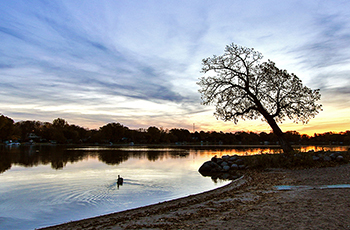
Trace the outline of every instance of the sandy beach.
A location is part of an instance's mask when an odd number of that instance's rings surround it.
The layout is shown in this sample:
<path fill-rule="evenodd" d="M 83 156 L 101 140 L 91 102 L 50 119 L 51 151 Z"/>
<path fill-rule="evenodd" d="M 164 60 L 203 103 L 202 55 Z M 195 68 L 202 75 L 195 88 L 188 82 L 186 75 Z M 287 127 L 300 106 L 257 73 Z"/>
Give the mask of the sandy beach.
<path fill-rule="evenodd" d="M 45 229 L 181 229 L 350 229 L 350 188 L 324 188 L 323 185 L 350 184 L 350 164 L 333 167 L 305 169 L 301 170 L 269 169 L 262 172 L 252 171 L 246 171 L 243 177 L 223 187 L 207 192 L 153 205 L 78 221 L 50 227 Z M 277 190 L 276 185 L 294 185 L 288 190 Z"/>

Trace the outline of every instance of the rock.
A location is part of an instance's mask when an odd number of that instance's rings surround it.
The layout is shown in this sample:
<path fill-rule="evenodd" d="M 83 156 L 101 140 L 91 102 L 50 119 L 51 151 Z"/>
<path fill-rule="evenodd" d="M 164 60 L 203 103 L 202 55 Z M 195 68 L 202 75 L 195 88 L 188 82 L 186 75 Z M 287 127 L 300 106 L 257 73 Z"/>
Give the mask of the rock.
<path fill-rule="evenodd" d="M 333 159 L 331 160 L 335 160 L 337 157 L 338 156 L 334 153 L 331 153 L 333 154 L 330 154 L 330 157 Z"/>
<path fill-rule="evenodd" d="M 223 161 L 221 158 L 218 158 L 216 163 L 220 165 Z"/>
<path fill-rule="evenodd" d="M 205 161 L 199 169 L 200 172 L 210 172 L 212 170 L 213 164 L 216 162 L 208 161 L 206 163 Z"/>
<path fill-rule="evenodd" d="M 217 155 L 216 155 L 210 159 L 212 160 L 210 161 L 217 162 L 217 158 L 218 160 Z"/>
<path fill-rule="evenodd" d="M 336 160 L 339 161 L 343 161 L 344 159 L 345 158 L 341 155 L 340 155 L 336 157 Z"/>
<path fill-rule="evenodd" d="M 238 158 L 236 155 L 235 156 L 231 156 L 229 159 L 229 161 L 232 161 L 233 162 L 237 160 Z"/>
<path fill-rule="evenodd" d="M 239 167 L 238 165 L 239 169 L 245 169 L 245 165 L 239 165 Z"/>
<path fill-rule="evenodd" d="M 211 173 L 220 172 L 222 169 L 219 165 L 214 162 L 210 161 L 208 161 L 204 163 L 203 164 L 199 169 L 198 171 L 203 175 L 210 175 Z"/>
<path fill-rule="evenodd" d="M 312 156 L 312 159 L 315 161 L 319 161 L 320 159 L 320 157 L 316 156 Z"/>
<path fill-rule="evenodd" d="M 230 166 L 226 165 L 227 166 L 223 166 L 223 171 L 227 171 L 230 170 Z"/>
<path fill-rule="evenodd" d="M 231 169 L 238 169 L 239 168 L 237 164 L 232 164 L 231 167 Z"/>
<path fill-rule="evenodd" d="M 332 160 L 331 157 L 327 156 L 325 156 L 324 155 L 323 160 L 328 162 Z"/>
<path fill-rule="evenodd" d="M 221 178 L 219 179 L 224 179 L 225 180 L 230 178 L 230 174 L 226 173 L 225 173 L 219 177 Z"/>
<path fill-rule="evenodd" d="M 223 166 L 221 167 L 228 166 L 228 163 L 224 161 L 225 162 L 223 162 L 219 165 Z"/>
<path fill-rule="evenodd" d="M 222 156 L 222 160 L 227 161 L 229 160 L 230 156 L 228 155 L 224 155 L 226 156 Z"/>
<path fill-rule="evenodd" d="M 234 162 L 239 165 L 242 164 L 243 164 L 243 160 L 242 159 L 238 159 Z"/>

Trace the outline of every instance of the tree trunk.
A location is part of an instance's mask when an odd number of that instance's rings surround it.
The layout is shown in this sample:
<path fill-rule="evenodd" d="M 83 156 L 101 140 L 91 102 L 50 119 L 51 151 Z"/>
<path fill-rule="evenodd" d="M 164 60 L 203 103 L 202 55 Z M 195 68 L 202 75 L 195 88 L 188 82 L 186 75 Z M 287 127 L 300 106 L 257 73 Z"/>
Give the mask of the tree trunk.
<path fill-rule="evenodd" d="M 284 138 L 284 134 L 277 124 L 275 120 L 266 110 L 262 105 L 261 103 L 253 93 L 250 93 L 249 88 L 247 91 L 249 95 L 253 98 L 254 102 L 258 108 L 257 110 L 262 114 L 264 118 L 265 118 L 272 129 L 275 135 L 278 137 L 279 141 L 284 153 L 287 154 L 291 153 L 293 150 L 293 149 L 288 141 Z"/>
<path fill-rule="evenodd" d="M 287 154 L 292 152 L 293 150 L 293 149 L 288 141 L 285 139 L 284 134 L 277 124 L 273 117 L 269 117 L 264 117 L 266 118 L 268 123 L 271 127 L 275 135 L 277 136 L 284 153 Z"/>

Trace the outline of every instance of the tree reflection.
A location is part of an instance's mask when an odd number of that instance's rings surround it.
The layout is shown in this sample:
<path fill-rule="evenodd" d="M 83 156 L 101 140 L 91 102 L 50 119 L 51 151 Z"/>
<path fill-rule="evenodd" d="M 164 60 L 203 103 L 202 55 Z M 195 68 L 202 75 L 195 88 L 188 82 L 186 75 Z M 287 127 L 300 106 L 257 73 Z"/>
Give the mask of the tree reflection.
<path fill-rule="evenodd" d="M 15 148 L 10 149 L 0 145 L 0 174 L 11 168 L 12 165 L 18 165 L 26 167 L 32 167 L 40 165 L 44 165 L 51 164 L 52 169 L 61 169 L 65 167 L 68 162 L 75 162 L 80 161 L 87 157 L 86 152 L 82 151 L 67 151 L 66 147 L 62 147 L 54 146 L 56 147 L 48 146 L 22 146 Z"/>
<path fill-rule="evenodd" d="M 59 146 L 31 145 L 29 146 L 20 146 L 17 148 L 7 148 L 4 146 L 0 146 L 0 174 L 10 169 L 12 165 L 17 165 L 25 167 L 32 167 L 40 165 L 46 165 L 51 164 L 52 168 L 57 170 L 65 168 L 68 163 L 72 163 L 84 160 L 90 156 L 98 157 L 99 161 L 103 162 L 109 165 L 118 165 L 123 162 L 128 160 L 130 157 L 142 159 L 147 159 L 150 161 L 156 161 L 169 154 L 169 151 L 150 149 L 152 150 L 137 151 L 128 151 L 111 148 L 112 149 L 101 148 L 97 147 L 93 151 L 88 148 L 68 148 L 65 146 Z"/>
<path fill-rule="evenodd" d="M 154 151 L 149 151 L 144 153 L 146 154 L 148 160 L 151 161 L 156 161 L 161 158 L 161 155 L 162 157 L 165 153 L 166 152 Z"/>
<path fill-rule="evenodd" d="M 188 147 L 174 148 L 153 148 L 149 147 L 129 148 L 102 147 L 97 146 L 91 147 L 84 147 L 80 146 L 77 148 L 58 145 L 57 146 L 43 145 L 30 145 L 28 146 L 22 145 L 15 148 L 9 148 L 8 146 L 0 145 L 0 174 L 12 168 L 12 165 L 17 165 L 25 167 L 32 167 L 40 165 L 51 165 L 52 169 L 58 170 L 66 167 L 68 163 L 72 163 L 81 161 L 90 157 L 98 158 L 98 160 L 109 165 L 118 165 L 130 158 L 143 159 L 154 162 L 166 158 L 176 158 L 187 157 L 190 155 L 197 155 L 206 156 L 210 159 L 214 154 L 220 157 L 224 155 L 252 155 L 267 151 L 267 152 L 272 153 L 274 149 L 268 148 L 239 148 L 241 149 L 228 148 L 223 146 L 214 148 L 202 146 L 195 148 Z M 329 147 L 323 150 L 333 150 Z M 337 149 L 337 151 L 343 151 L 346 149 Z"/>
<path fill-rule="evenodd" d="M 0 173 L 2 173 L 11 168 L 11 158 L 9 154 L 7 153 L 2 153 L 4 154 L 0 154 Z"/>
<path fill-rule="evenodd" d="M 99 151 L 98 156 L 99 160 L 109 165 L 118 165 L 124 161 L 127 161 L 129 157 L 129 155 L 128 153 L 124 151 L 109 150 L 105 150 L 100 152 Z"/>

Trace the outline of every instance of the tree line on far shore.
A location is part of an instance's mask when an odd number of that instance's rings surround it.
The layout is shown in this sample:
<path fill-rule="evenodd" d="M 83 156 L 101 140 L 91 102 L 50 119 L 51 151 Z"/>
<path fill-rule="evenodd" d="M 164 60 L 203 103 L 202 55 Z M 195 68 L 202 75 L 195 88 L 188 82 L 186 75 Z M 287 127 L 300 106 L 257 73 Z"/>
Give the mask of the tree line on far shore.
<path fill-rule="evenodd" d="M 44 143 L 71 144 L 128 144 L 132 143 L 137 144 L 189 144 L 244 145 L 277 144 L 279 139 L 272 132 L 268 133 L 264 132 L 259 133 L 242 131 L 232 132 L 201 131 L 191 132 L 189 130 L 180 128 L 166 129 L 151 126 L 146 129 L 133 130 L 119 123 L 109 123 L 97 129 L 88 129 L 75 125 L 71 125 L 62 118 L 56 118 L 53 122 L 25 121 L 14 122 L 11 118 L 1 115 L 0 118 L 0 139 L 1 143 L 9 141 Z M 293 131 L 287 131 L 285 134 L 287 139 L 293 144 L 301 144 L 305 145 L 316 144 L 350 145 L 350 131 L 340 132 L 341 133 L 328 132 L 311 136 Z"/>

